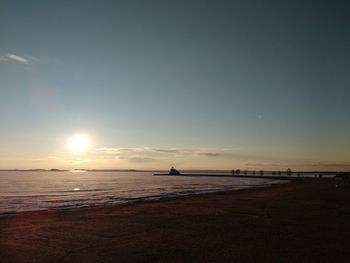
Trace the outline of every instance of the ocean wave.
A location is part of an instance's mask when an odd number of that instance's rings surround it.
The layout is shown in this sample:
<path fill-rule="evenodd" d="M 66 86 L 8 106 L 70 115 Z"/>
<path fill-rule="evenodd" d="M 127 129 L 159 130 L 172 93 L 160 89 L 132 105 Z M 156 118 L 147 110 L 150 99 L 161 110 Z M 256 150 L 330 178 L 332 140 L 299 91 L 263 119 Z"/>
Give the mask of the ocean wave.
<path fill-rule="evenodd" d="M 59 177 L 52 178 L 52 173 L 47 174 L 43 172 L 39 176 L 29 177 L 29 175 L 24 173 L 20 173 L 14 178 L 11 174 L 7 176 L 3 174 L 0 178 L 0 214 L 10 214 L 18 212 L 28 211 L 77 208 L 104 205 L 127 204 L 170 199 L 184 196 L 248 188 L 251 187 L 263 187 L 280 181 L 276 180 L 258 179 L 244 179 L 217 177 L 154 177 L 152 173 L 136 173 L 131 176 L 127 173 L 103 173 L 93 172 L 89 173 L 89 177 L 79 176 L 72 178 L 71 173 L 67 172 L 62 172 Z M 5 188 L 1 180 L 9 182 Z"/>

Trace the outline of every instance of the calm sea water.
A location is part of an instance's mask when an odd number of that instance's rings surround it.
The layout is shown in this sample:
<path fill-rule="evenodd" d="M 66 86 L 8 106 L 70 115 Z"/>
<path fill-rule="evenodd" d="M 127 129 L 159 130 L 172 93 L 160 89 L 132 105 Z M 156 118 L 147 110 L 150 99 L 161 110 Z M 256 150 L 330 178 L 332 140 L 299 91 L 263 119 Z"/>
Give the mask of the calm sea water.
<path fill-rule="evenodd" d="M 67 208 L 126 203 L 142 201 L 156 200 L 187 195 L 222 191 L 255 187 L 273 184 L 282 182 L 278 180 L 240 178 L 208 177 L 155 176 L 150 172 L 71 172 L 67 171 L 63 172 L 26 172 L 14 171 L 8 172 L 0 171 L 0 214 L 4 214 L 16 212 Z"/>

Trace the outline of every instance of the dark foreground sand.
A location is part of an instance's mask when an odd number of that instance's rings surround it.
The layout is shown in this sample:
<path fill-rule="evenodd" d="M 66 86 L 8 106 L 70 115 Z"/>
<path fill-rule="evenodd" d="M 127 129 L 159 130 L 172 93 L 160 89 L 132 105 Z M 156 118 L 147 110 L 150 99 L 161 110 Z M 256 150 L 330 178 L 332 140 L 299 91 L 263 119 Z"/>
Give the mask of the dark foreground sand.
<path fill-rule="evenodd" d="M 177 262 L 350 262 L 350 189 L 336 189 L 332 179 L 300 179 L 284 185 L 278 185 L 268 188 L 237 191 L 196 196 L 167 201 L 121 206 L 80 209 L 67 211 L 24 213 L 5 218 L 0 218 L 0 262 Z"/>

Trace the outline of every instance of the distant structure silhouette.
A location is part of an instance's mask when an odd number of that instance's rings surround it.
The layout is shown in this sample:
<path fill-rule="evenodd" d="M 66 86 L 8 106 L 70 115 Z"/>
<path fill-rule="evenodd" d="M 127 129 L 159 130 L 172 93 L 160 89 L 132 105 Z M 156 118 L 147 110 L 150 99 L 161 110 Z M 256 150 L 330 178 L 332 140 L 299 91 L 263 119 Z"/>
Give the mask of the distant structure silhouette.
<path fill-rule="evenodd" d="M 173 167 L 172 166 L 169 172 L 169 175 L 180 175 L 181 173 Z"/>
<path fill-rule="evenodd" d="M 293 171 L 289 168 L 288 168 L 286 173 L 287 173 L 288 176 L 291 176 L 292 172 Z"/>

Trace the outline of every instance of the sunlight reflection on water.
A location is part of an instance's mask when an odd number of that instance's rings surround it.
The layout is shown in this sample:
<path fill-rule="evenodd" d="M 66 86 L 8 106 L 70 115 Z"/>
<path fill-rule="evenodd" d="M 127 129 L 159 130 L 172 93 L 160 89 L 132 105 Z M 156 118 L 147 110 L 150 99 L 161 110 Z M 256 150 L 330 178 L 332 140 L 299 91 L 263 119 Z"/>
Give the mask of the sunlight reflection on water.
<path fill-rule="evenodd" d="M 180 196 L 221 191 L 247 188 L 267 185 L 281 182 L 277 180 L 262 179 L 218 177 L 195 177 L 173 176 L 155 176 L 150 172 L 94 172 L 74 170 L 74 176 L 70 171 L 48 172 L 0 171 L 0 214 L 2 213 L 37 210 L 58 209 L 77 207 L 82 207 L 109 204 L 117 204 L 177 197 Z"/>

